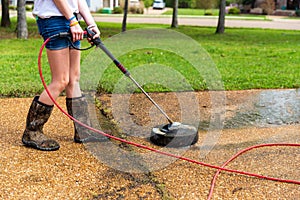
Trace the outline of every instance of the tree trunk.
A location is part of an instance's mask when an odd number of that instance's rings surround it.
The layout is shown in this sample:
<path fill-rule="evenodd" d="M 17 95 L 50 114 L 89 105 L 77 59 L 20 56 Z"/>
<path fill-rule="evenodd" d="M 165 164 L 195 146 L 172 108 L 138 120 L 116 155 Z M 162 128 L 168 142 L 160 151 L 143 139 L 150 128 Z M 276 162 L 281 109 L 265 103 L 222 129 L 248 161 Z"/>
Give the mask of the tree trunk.
<path fill-rule="evenodd" d="M 1 0 L 2 10 L 1 26 L 2 27 L 9 27 L 11 24 L 9 14 L 9 0 Z"/>
<path fill-rule="evenodd" d="M 126 31 L 127 21 L 128 6 L 128 0 L 125 0 L 124 11 L 123 19 L 122 24 L 122 32 L 125 32 Z"/>
<path fill-rule="evenodd" d="M 251 5 L 251 7 L 252 9 L 256 7 L 255 6 L 256 0 L 252 0 Z"/>
<path fill-rule="evenodd" d="M 219 14 L 218 25 L 216 31 L 216 33 L 220 34 L 224 33 L 225 29 L 225 14 L 226 0 L 221 0 L 219 8 Z"/>
<path fill-rule="evenodd" d="M 28 33 L 26 17 L 25 0 L 18 0 L 17 5 L 17 38 L 22 39 L 27 39 L 28 37 Z"/>
<path fill-rule="evenodd" d="M 173 10 L 172 21 L 171 27 L 173 28 L 177 28 L 178 26 L 178 0 L 174 0 Z"/>

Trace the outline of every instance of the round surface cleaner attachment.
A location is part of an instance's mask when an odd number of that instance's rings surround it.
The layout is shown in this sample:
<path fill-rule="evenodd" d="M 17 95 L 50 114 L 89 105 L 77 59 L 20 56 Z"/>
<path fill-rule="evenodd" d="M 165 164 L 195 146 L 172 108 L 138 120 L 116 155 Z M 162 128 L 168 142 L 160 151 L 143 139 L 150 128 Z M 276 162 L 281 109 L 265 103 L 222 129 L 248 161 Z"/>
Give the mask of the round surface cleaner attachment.
<path fill-rule="evenodd" d="M 160 125 L 157 126 L 152 129 L 150 137 L 150 140 L 153 144 L 161 146 L 176 147 L 180 147 L 189 146 L 195 144 L 198 140 L 198 132 L 196 128 L 194 126 L 182 124 L 178 122 L 173 122 L 172 124 Z"/>

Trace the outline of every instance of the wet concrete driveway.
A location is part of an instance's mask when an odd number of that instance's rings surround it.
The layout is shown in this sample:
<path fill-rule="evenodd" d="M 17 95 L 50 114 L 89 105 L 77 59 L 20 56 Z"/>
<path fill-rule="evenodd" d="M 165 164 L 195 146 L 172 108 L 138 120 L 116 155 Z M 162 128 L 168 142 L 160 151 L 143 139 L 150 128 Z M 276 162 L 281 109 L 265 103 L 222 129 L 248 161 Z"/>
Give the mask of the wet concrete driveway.
<path fill-rule="evenodd" d="M 298 124 L 300 121 L 300 89 L 289 89 L 287 90 L 264 90 L 256 92 L 252 94 L 242 103 L 238 107 L 235 111 L 234 117 L 225 120 L 225 127 L 229 128 L 231 127 L 235 127 L 252 125 L 262 127 L 281 125 Z"/>

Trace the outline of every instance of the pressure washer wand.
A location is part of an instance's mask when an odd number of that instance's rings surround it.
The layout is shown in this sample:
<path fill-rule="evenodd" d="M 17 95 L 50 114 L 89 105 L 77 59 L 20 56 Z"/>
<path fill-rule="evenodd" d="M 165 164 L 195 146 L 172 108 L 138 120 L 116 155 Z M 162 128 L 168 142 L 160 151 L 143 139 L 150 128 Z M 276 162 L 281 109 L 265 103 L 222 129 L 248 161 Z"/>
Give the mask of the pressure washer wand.
<path fill-rule="evenodd" d="M 125 75 L 129 78 L 130 78 L 133 83 L 140 89 L 153 104 L 162 114 L 166 117 L 170 124 L 173 124 L 174 122 L 164 111 L 148 94 L 141 86 L 131 75 L 129 71 L 119 62 L 109 50 L 105 47 L 100 38 L 97 38 L 93 39 L 94 32 L 88 29 L 86 29 L 88 37 L 91 38 L 93 43 L 102 50 L 103 50 L 105 54 L 109 57 L 120 70 Z"/>
<path fill-rule="evenodd" d="M 134 83 L 146 96 L 156 107 L 167 119 L 170 124 L 173 124 L 174 121 L 163 111 L 165 110 L 162 110 L 162 109 L 145 91 L 136 81 L 130 74 L 126 76 L 129 77 Z"/>

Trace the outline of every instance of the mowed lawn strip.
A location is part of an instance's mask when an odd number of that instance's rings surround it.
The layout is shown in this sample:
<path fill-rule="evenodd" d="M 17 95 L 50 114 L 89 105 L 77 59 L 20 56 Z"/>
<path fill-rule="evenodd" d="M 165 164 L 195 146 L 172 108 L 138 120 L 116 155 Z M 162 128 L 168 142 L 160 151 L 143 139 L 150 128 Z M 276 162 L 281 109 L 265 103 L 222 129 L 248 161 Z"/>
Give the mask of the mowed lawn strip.
<path fill-rule="evenodd" d="M 220 75 L 225 90 L 261 89 L 290 88 L 300 88 L 300 31 L 296 31 L 244 28 L 226 28 L 224 34 L 215 34 L 215 28 L 207 27 L 181 26 L 177 29 L 171 29 L 186 35 L 199 43 L 203 49 L 207 52 L 207 56 L 211 59 Z M 2 97 L 21 97 L 32 96 L 33 94 L 40 93 L 43 89 L 38 73 L 37 62 L 38 53 L 43 41 L 37 32 L 37 28 L 34 20 L 28 18 L 29 39 L 25 40 L 16 39 L 15 26 L 16 28 L 16 19 L 12 17 L 12 25 L 10 29 L 0 28 L 0 68 L 1 72 L 0 79 L 0 93 Z M 138 66 L 156 64 L 171 66 L 185 77 L 194 90 L 206 90 L 215 88 L 208 88 L 205 78 L 190 65 L 186 62 L 185 58 L 180 57 L 172 52 L 164 51 L 160 49 L 144 49 L 137 51 L 133 51 L 118 58 L 129 70 Z M 99 80 L 99 87 L 106 92 L 113 92 L 115 83 L 123 76 L 113 64 L 104 72 L 107 76 Z M 103 42 L 104 40 L 121 32 L 121 24 L 111 23 L 98 23 L 101 29 Z M 128 30 L 144 28 L 158 28 L 169 29 L 168 25 L 134 24 L 128 24 Z M 146 84 L 145 89 L 149 92 L 160 92 L 167 91 L 170 89 L 158 84 Z M 44 77 L 48 83 L 51 77 L 45 50 L 42 59 Z M 88 56 L 91 50 L 82 52 L 82 62 L 89 62 L 84 59 Z M 84 40 L 82 46 L 89 46 Z"/>

